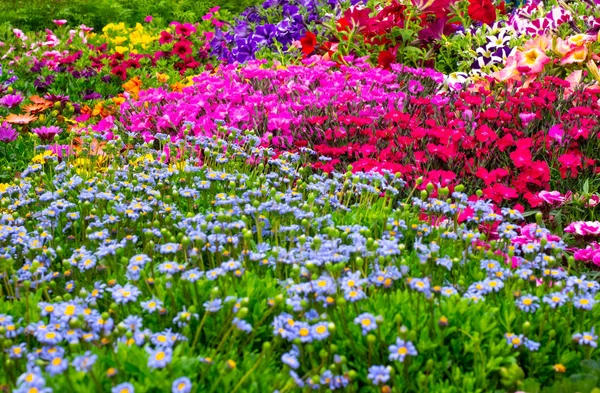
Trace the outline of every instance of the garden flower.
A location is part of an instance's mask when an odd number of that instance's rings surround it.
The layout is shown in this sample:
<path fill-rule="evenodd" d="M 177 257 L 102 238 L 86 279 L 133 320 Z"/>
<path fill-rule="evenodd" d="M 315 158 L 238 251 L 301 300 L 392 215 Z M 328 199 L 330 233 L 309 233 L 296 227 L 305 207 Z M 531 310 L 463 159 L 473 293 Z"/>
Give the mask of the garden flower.
<path fill-rule="evenodd" d="M 409 341 L 405 341 L 397 337 L 395 344 L 388 347 L 390 352 L 389 359 L 391 361 L 397 361 L 404 362 L 405 356 L 417 356 L 417 351 L 413 344 Z"/>
<path fill-rule="evenodd" d="M 543 302 L 547 304 L 552 308 L 556 308 L 561 306 L 565 304 L 567 300 L 567 296 L 559 292 L 554 293 L 543 296 Z"/>
<path fill-rule="evenodd" d="M 367 313 L 364 313 L 359 315 L 354 319 L 354 323 L 360 326 L 362 331 L 363 336 L 369 334 L 367 333 L 377 328 L 377 325 L 375 317 L 371 314 Z"/>
<path fill-rule="evenodd" d="M 572 338 L 573 340 L 574 341 L 580 345 L 586 345 L 595 348 L 597 347 L 597 342 L 598 336 L 594 334 L 594 328 L 592 328 L 590 332 L 578 333 L 574 334 Z"/>
<path fill-rule="evenodd" d="M 59 134 L 63 131 L 60 127 L 56 126 L 42 126 L 44 127 L 40 127 L 32 129 L 32 132 L 39 136 L 41 140 L 46 142 L 53 141 L 55 136 Z"/>
<path fill-rule="evenodd" d="M 133 385 L 130 383 L 127 382 L 119 384 L 111 389 L 111 393 L 134 393 L 135 391 Z"/>
<path fill-rule="evenodd" d="M 17 139 L 18 135 L 17 131 L 8 123 L 2 123 L 2 125 L 0 125 L 0 142 L 7 143 L 13 142 L 13 141 Z"/>
<path fill-rule="evenodd" d="M 545 202 L 551 205 L 559 205 L 565 201 L 565 197 L 560 194 L 560 192 L 554 191 L 550 192 L 546 191 L 541 191 L 538 195 L 539 198 Z"/>
<path fill-rule="evenodd" d="M 517 305 L 521 310 L 526 312 L 533 313 L 540 307 L 539 303 L 539 298 L 536 296 L 527 295 L 523 295 L 516 301 Z"/>
<path fill-rule="evenodd" d="M 72 363 L 77 371 L 82 371 L 86 372 L 90 370 L 97 360 L 97 355 L 93 354 L 88 350 L 84 355 L 79 356 L 74 359 Z"/>
<path fill-rule="evenodd" d="M 524 339 L 525 339 L 523 335 L 516 335 L 512 333 L 506 333 L 505 336 L 507 343 L 514 348 L 517 348 L 524 344 Z"/>
<path fill-rule="evenodd" d="M 565 233 L 570 233 L 581 236 L 595 236 L 600 235 L 600 222 L 581 221 L 577 221 L 569 224 L 564 230 Z"/>
<path fill-rule="evenodd" d="M 13 108 L 21 104 L 23 100 L 23 96 L 19 94 L 8 94 L 0 98 L 0 106 L 3 106 L 9 108 Z"/>
<path fill-rule="evenodd" d="M 190 392 L 192 388 L 192 384 L 191 380 L 187 377 L 181 377 L 173 381 L 171 392 L 174 393 L 188 393 Z"/>
<path fill-rule="evenodd" d="M 576 308 L 579 308 L 585 310 L 592 310 L 593 307 L 596 302 L 594 298 L 593 297 L 589 295 L 583 294 L 584 295 L 575 296 L 572 300 Z"/>
<path fill-rule="evenodd" d="M 388 367 L 379 365 L 372 365 L 368 370 L 368 374 L 367 376 L 371 382 L 375 385 L 385 384 L 390 378 L 390 371 Z"/>
<path fill-rule="evenodd" d="M 171 361 L 172 357 L 172 349 L 168 347 L 160 347 L 154 350 L 147 348 L 147 352 L 149 353 L 148 363 L 148 367 L 153 368 L 164 368 Z"/>
<path fill-rule="evenodd" d="M 58 356 L 51 359 L 46 367 L 46 372 L 53 376 L 58 375 L 56 374 L 61 374 L 67 369 L 68 365 L 68 361 L 61 357 L 62 356 Z"/>

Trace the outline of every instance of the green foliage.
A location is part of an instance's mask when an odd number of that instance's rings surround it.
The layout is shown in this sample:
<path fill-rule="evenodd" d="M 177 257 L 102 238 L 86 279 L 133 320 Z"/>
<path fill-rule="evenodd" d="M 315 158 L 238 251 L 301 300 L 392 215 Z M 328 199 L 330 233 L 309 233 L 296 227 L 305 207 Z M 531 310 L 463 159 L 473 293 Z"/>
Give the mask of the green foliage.
<path fill-rule="evenodd" d="M 212 7 L 218 6 L 232 16 L 239 13 L 248 7 L 262 3 L 261 0 L 160 0 L 153 1 L 141 0 L 2 0 L 0 4 L 0 26 L 20 29 L 26 31 L 40 31 L 47 27 L 53 26 L 52 19 L 67 19 L 70 25 L 84 24 L 99 30 L 108 23 L 122 21 L 130 25 L 143 21 L 146 16 L 151 15 L 158 21 L 167 24 L 174 20 L 193 22 L 200 20 Z"/>

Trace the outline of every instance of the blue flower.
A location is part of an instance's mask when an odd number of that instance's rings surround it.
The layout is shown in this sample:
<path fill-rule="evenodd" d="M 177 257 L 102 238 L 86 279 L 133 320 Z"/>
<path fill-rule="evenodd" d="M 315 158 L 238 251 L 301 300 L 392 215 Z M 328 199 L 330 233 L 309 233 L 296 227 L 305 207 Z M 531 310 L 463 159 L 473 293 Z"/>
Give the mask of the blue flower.
<path fill-rule="evenodd" d="M 181 377 L 173 381 L 171 392 L 174 393 L 188 393 L 192 390 L 192 385 L 191 380 L 187 377 Z"/>
<path fill-rule="evenodd" d="M 383 384 L 387 382 L 390 378 L 390 368 L 382 365 L 374 365 L 369 367 L 367 376 L 371 381 L 375 385 Z"/>
<path fill-rule="evenodd" d="M 291 369 L 296 369 L 301 366 L 298 360 L 299 352 L 299 348 L 295 345 L 293 345 L 292 350 L 282 355 L 281 360 L 284 364 L 288 365 Z"/>
<path fill-rule="evenodd" d="M 217 298 L 210 301 L 205 302 L 203 305 L 205 308 L 207 312 L 209 312 L 214 313 L 219 311 L 222 307 L 222 299 L 218 298 Z"/>
<path fill-rule="evenodd" d="M 539 298 L 536 296 L 527 295 L 523 295 L 518 299 L 516 301 L 517 306 L 524 312 L 533 313 L 540 307 L 539 302 Z"/>
<path fill-rule="evenodd" d="M 171 361 L 172 357 L 172 349 L 168 347 L 160 347 L 157 349 L 153 350 L 149 348 L 146 349 L 149 354 L 148 363 L 148 367 L 153 368 L 164 368 Z"/>
<path fill-rule="evenodd" d="M 598 337 L 595 333 L 595 328 L 593 327 L 590 332 L 577 333 L 572 336 L 573 340 L 574 341 L 578 343 L 580 345 L 587 345 L 591 347 L 596 348 L 597 347 L 597 343 Z"/>
<path fill-rule="evenodd" d="M 375 317 L 371 314 L 367 313 L 364 313 L 359 315 L 354 319 L 354 323 L 360 326 L 362 330 L 362 335 L 367 335 L 369 331 L 371 331 L 377 328 L 377 325 Z"/>
<path fill-rule="evenodd" d="M 409 341 L 405 341 L 399 338 L 397 338 L 395 345 L 390 345 L 388 349 L 389 349 L 390 353 L 389 358 L 390 361 L 398 361 L 403 362 L 406 356 L 417 356 L 418 353 L 414 345 Z"/>
<path fill-rule="evenodd" d="M 111 393 L 134 393 L 134 388 L 132 384 L 127 382 L 119 384 L 111 389 Z"/>
<path fill-rule="evenodd" d="M 68 365 L 68 361 L 61 356 L 58 356 L 51 359 L 46 367 L 46 372 L 53 376 L 60 374 L 61 374 L 67 369 Z"/>
<path fill-rule="evenodd" d="M 73 361 L 73 365 L 77 371 L 82 371 L 86 372 L 90 370 L 95 363 L 98 357 L 90 351 L 86 351 L 85 354 L 77 357 Z"/>
<path fill-rule="evenodd" d="M 112 296 L 114 301 L 119 304 L 124 304 L 136 301 L 138 296 L 141 294 L 140 290 L 132 284 L 128 283 L 123 286 L 118 284 L 110 290 L 112 292 Z"/>
<path fill-rule="evenodd" d="M 593 307 L 596 301 L 594 299 L 591 295 L 587 294 L 583 294 L 579 296 L 575 296 L 572 301 L 575 307 L 580 309 L 587 310 L 592 310 Z"/>
<path fill-rule="evenodd" d="M 330 336 L 329 335 L 329 331 L 328 324 L 323 322 L 321 322 L 312 326 L 312 335 L 315 339 L 320 341 L 325 339 Z"/>
<path fill-rule="evenodd" d="M 550 307 L 554 309 L 565 304 L 568 298 L 565 294 L 559 292 L 556 292 L 545 295 L 542 299 L 544 303 L 548 304 Z"/>

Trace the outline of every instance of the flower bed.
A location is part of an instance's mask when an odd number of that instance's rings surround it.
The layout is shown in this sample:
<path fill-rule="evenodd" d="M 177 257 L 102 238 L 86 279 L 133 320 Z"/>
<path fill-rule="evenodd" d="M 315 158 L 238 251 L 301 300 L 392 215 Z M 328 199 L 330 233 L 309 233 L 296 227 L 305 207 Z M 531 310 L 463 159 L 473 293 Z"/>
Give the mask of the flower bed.
<path fill-rule="evenodd" d="M 98 30 L 57 18 L 45 32 L 11 31 L 0 49 L 0 390 L 20 392 L 82 391 L 141 392 L 329 392 L 593 392 L 600 388 L 597 345 L 600 250 L 598 151 L 599 124 L 598 13 L 585 1 L 507 4 L 493 0 L 411 1 L 268 0 L 233 17 L 216 6 L 198 20 L 166 21 L 150 15 L 133 26 L 116 20 Z"/>

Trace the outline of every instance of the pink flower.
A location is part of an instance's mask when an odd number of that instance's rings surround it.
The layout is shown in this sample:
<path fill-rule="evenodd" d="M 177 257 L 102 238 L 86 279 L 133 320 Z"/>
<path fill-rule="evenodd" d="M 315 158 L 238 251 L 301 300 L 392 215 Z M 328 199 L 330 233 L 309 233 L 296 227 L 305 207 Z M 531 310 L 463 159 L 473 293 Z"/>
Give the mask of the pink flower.
<path fill-rule="evenodd" d="M 558 205 L 562 204 L 565 200 L 565 197 L 561 195 L 561 193 L 557 191 L 541 191 L 537 196 L 545 202 L 551 205 Z"/>
<path fill-rule="evenodd" d="M 216 6 L 214 7 L 209 9 L 209 12 L 213 13 L 217 13 L 220 9 L 220 6 Z"/>
<path fill-rule="evenodd" d="M 61 26 L 67 23 L 67 20 L 65 19 L 61 19 L 59 20 L 53 20 L 53 23 L 57 25 L 57 26 Z"/>
<path fill-rule="evenodd" d="M 579 46 L 581 47 L 576 47 L 567 53 L 561 61 L 561 65 L 577 63 L 583 63 L 587 56 L 588 52 L 586 46 Z"/>
<path fill-rule="evenodd" d="M 590 208 L 591 207 L 595 207 L 599 205 L 600 203 L 600 196 L 599 196 L 596 194 L 592 195 L 592 197 L 591 195 L 586 204 L 586 207 Z"/>
<path fill-rule="evenodd" d="M 147 23 L 151 23 L 153 20 L 153 16 L 149 15 L 145 17 L 144 21 Z"/>
<path fill-rule="evenodd" d="M 559 125 L 554 125 L 549 129 L 548 134 L 549 137 L 559 142 L 561 144 L 563 140 L 564 132 L 561 125 L 557 124 Z"/>
<path fill-rule="evenodd" d="M 577 221 L 569 224 L 564 230 L 565 233 L 569 233 L 581 236 L 595 236 L 600 235 L 600 222 L 596 221 L 593 222 L 589 221 Z"/>
<path fill-rule="evenodd" d="M 535 120 L 536 114 L 534 113 L 520 113 L 519 116 L 524 126 L 527 126 L 534 118 Z"/>
<path fill-rule="evenodd" d="M 524 69 L 529 69 L 529 71 L 522 73 L 529 74 L 538 74 L 542 72 L 545 66 L 551 59 L 541 50 L 537 48 L 532 48 L 528 50 L 523 52 L 516 52 L 517 67 Z"/>
<path fill-rule="evenodd" d="M 14 28 L 16 29 L 13 29 L 13 32 L 17 38 L 23 41 L 29 40 L 28 39 L 28 38 L 22 30 Z"/>

